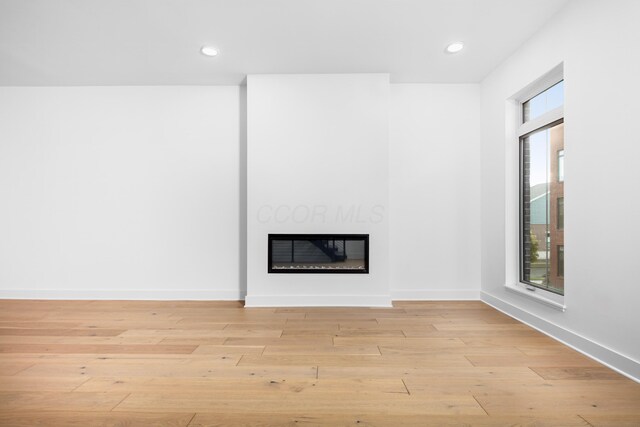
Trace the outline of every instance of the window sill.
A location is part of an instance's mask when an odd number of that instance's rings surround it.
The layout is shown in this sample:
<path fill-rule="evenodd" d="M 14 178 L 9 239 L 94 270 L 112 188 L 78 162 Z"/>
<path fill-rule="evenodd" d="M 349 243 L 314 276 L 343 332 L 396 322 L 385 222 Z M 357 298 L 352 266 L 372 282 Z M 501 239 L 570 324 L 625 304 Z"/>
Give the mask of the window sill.
<path fill-rule="evenodd" d="M 557 301 L 548 297 L 544 295 L 545 291 L 541 289 L 537 289 L 534 291 L 527 290 L 522 284 L 518 284 L 514 285 L 505 285 L 505 288 L 509 291 L 536 301 L 543 304 L 560 311 L 565 312 L 566 310 L 566 306 L 564 303 L 564 297 L 557 295 L 553 294 L 552 298 L 556 298 L 562 301 Z"/>

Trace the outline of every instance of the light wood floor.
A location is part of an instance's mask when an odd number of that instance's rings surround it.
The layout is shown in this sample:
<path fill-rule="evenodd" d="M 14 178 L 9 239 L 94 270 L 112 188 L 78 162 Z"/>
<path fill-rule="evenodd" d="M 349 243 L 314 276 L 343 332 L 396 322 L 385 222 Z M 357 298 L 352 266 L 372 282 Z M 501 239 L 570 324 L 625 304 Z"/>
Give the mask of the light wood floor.
<path fill-rule="evenodd" d="M 397 302 L 392 309 L 321 308 L 244 309 L 240 302 L 45 301 L 5 301 L 0 301 L 0 426 L 121 426 L 150 425 L 154 426 L 319 425 L 395 426 L 514 425 L 539 426 L 640 426 L 640 385 L 479 302 Z"/>

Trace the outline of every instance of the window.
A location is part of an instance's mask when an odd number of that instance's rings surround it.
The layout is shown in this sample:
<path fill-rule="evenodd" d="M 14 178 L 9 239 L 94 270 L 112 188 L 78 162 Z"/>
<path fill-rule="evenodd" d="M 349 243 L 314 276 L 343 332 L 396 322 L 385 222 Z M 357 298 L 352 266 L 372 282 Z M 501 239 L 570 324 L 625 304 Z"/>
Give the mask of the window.
<path fill-rule="evenodd" d="M 564 296 L 564 126 L 563 108 L 564 100 L 563 81 L 559 81 L 538 94 L 522 103 L 522 124 L 519 132 L 520 154 L 520 281 L 525 284 Z"/>
<path fill-rule="evenodd" d="M 564 228 L 564 197 L 559 197 L 557 200 L 557 229 L 559 230 L 563 230 Z"/>
<path fill-rule="evenodd" d="M 557 273 L 559 277 L 563 277 L 564 275 L 564 246 L 560 245 L 557 248 Z"/>
<path fill-rule="evenodd" d="M 523 122 L 525 123 L 539 117 L 545 113 L 559 107 L 563 106 L 564 102 L 564 81 L 559 82 L 523 103 Z"/>
<path fill-rule="evenodd" d="M 564 182 L 564 149 L 558 151 L 558 182 Z"/>

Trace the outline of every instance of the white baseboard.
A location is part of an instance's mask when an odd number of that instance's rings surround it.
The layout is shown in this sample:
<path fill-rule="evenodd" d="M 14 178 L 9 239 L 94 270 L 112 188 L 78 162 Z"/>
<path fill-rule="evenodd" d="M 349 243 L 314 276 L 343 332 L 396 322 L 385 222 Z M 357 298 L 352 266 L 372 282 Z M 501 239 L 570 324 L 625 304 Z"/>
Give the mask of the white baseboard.
<path fill-rule="evenodd" d="M 634 360 L 613 350 L 599 344 L 589 339 L 546 320 L 536 315 L 515 306 L 495 296 L 482 291 L 481 296 L 482 301 L 513 318 L 526 324 L 552 338 L 564 344 L 631 379 L 640 383 L 640 362 Z"/>
<path fill-rule="evenodd" d="M 467 289 L 451 290 L 447 289 L 437 290 L 425 290 L 403 289 L 396 289 L 391 291 L 392 299 L 400 301 L 403 300 L 480 300 L 480 289 Z"/>
<path fill-rule="evenodd" d="M 245 295 L 239 290 L 126 290 L 33 290 L 0 290 L 0 299 L 39 299 L 62 300 L 158 300 L 160 301 L 169 300 L 243 300 Z"/>
<path fill-rule="evenodd" d="M 392 307 L 392 304 L 390 295 L 341 295 L 337 296 L 317 295 L 286 295 L 282 296 L 260 295 L 247 295 L 245 299 L 245 307 Z"/>

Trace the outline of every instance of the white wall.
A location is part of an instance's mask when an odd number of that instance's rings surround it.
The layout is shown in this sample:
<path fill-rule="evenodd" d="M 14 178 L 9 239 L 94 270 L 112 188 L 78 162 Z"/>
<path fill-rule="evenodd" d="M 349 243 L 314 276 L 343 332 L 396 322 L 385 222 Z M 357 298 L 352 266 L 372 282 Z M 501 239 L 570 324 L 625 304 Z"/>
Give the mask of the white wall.
<path fill-rule="evenodd" d="M 240 98 L 238 87 L 67 87 L 63 88 L 0 88 L 0 297 L 61 298 L 237 299 L 241 297 L 239 282 L 239 165 Z"/>
<path fill-rule="evenodd" d="M 0 233 L 0 297 L 59 298 L 243 298 L 246 291 L 246 170 L 245 87 L 67 87 L 63 88 L 0 88 Z M 387 301 L 391 282 L 394 298 L 472 298 L 478 295 L 478 200 L 477 85 L 391 85 L 388 118 L 384 110 L 385 96 L 377 85 L 368 98 L 334 109 L 353 94 L 368 92 L 371 86 L 356 84 L 351 83 L 334 91 L 330 109 L 338 121 L 318 124 L 326 133 L 306 132 L 293 136 L 310 145 L 289 147 L 287 156 L 278 156 L 288 167 L 293 159 L 318 158 L 319 152 L 327 153 L 324 180 L 301 168 L 320 193 L 291 192 L 291 185 L 301 188 L 305 181 L 291 180 L 279 204 L 298 209 L 295 217 L 268 230 L 315 232 L 320 225 L 325 232 L 375 232 L 379 247 L 372 255 L 372 273 L 381 278 L 379 288 L 352 277 Z M 371 104 L 372 98 L 380 110 L 368 112 L 377 116 L 374 126 L 368 122 L 373 116 L 358 116 L 346 110 Z M 270 163 L 278 142 L 262 146 L 267 154 L 262 159 Z M 384 245 L 386 220 L 392 221 L 389 239 L 391 254 Z M 273 190 L 264 188 L 260 191 L 274 208 Z M 315 276 L 316 288 L 326 288 L 326 276 Z M 390 149 L 384 144 L 386 122 L 390 123 Z M 259 262 L 266 262 L 264 242 L 259 241 Z M 298 224 L 308 206 L 315 216 Z M 366 121 L 362 136 L 348 133 Z M 386 203 L 387 185 L 391 185 L 391 205 Z M 415 235 L 428 244 L 416 244 Z M 391 278 L 383 279 L 389 265 Z M 286 119 L 286 124 L 303 122 Z"/>
<path fill-rule="evenodd" d="M 427 84 L 396 84 L 391 86 L 390 121 L 390 232 L 391 286 L 393 299 L 478 299 L 480 290 L 480 93 L 478 84 L 459 85 Z"/>
<path fill-rule="evenodd" d="M 640 179 L 640 148 L 636 123 L 640 113 L 640 105 L 635 99 L 640 93 L 640 51 L 630 41 L 640 40 L 637 18 L 640 14 L 640 2 L 633 0 L 604 1 L 585 0 L 572 2 L 542 30 L 482 82 L 482 287 L 483 299 L 613 366 L 629 375 L 640 378 L 640 340 L 638 336 L 640 289 L 637 269 L 638 257 L 640 202 L 637 196 Z M 559 311 L 505 290 L 505 284 L 515 281 L 512 253 L 517 249 L 513 243 L 517 227 L 515 214 L 517 169 L 505 154 L 514 152 L 508 145 L 517 143 L 505 135 L 506 99 L 563 61 L 565 73 L 565 293 L 566 312 Z"/>
<path fill-rule="evenodd" d="M 248 180 L 247 305 L 390 305 L 388 266 L 388 146 L 389 82 L 387 74 L 345 75 L 250 75 L 247 82 L 248 154 Z M 370 274 L 267 274 L 267 237 L 269 233 L 300 234 L 329 233 L 370 234 Z"/>

